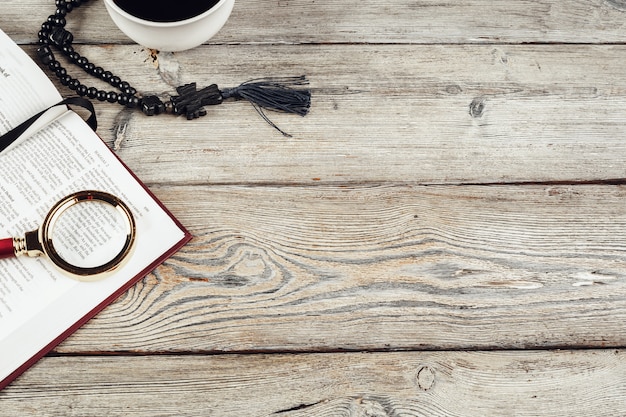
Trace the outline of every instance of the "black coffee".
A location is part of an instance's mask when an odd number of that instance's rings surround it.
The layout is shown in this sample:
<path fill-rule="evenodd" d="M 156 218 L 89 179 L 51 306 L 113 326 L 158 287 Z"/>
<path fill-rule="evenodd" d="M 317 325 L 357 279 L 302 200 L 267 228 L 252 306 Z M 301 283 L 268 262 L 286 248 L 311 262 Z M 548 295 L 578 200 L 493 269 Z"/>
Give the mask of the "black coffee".
<path fill-rule="evenodd" d="M 114 0 L 115 4 L 128 13 L 141 19 L 158 22 L 173 22 L 191 18 L 201 14 L 208 10 L 217 4 L 220 0 Z"/>

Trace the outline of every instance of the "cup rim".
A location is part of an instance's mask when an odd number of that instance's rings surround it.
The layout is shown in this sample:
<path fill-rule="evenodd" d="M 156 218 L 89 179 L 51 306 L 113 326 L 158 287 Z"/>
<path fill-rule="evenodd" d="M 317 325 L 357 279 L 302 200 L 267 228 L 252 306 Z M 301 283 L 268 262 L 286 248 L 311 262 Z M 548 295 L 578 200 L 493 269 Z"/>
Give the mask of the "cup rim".
<path fill-rule="evenodd" d="M 123 17 L 136 23 L 148 26 L 164 28 L 169 27 L 175 27 L 198 21 L 215 12 L 225 3 L 230 0 L 219 0 L 214 6 L 202 13 L 196 16 L 183 20 L 171 22 L 157 22 L 144 19 L 135 16 L 127 12 L 121 8 L 112 0 L 105 0 L 105 3 Z"/>

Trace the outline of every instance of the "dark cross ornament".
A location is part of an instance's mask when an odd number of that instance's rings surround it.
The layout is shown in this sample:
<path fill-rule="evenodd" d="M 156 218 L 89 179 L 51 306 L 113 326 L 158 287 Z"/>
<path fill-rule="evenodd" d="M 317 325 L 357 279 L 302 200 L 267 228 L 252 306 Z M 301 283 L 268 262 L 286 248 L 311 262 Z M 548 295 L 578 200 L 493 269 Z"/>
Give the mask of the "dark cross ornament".
<path fill-rule="evenodd" d="M 166 112 L 170 112 L 177 115 L 185 115 L 188 120 L 195 119 L 206 115 L 207 111 L 203 107 L 207 105 L 217 105 L 222 103 L 223 97 L 221 92 L 216 84 L 213 84 L 200 90 L 197 89 L 197 84 L 194 82 L 176 88 L 178 95 L 171 96 L 170 101 L 165 104 L 159 97 L 152 95 L 143 97 L 142 102 L 142 111 L 149 116 L 157 115 Z"/>
<path fill-rule="evenodd" d="M 221 92 L 216 84 L 213 84 L 197 91 L 196 83 L 194 82 L 179 87 L 176 89 L 179 95 L 171 97 L 172 108 L 174 113 L 178 115 L 185 114 L 188 120 L 194 119 L 206 115 L 207 113 L 203 106 L 208 105 L 217 105 L 222 103 L 223 97 Z"/>

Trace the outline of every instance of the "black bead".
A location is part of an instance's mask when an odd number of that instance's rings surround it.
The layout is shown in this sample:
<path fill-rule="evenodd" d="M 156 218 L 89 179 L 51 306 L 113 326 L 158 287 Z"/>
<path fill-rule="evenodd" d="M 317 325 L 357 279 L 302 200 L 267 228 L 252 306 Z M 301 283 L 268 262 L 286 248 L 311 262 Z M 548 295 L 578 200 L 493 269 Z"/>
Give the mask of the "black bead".
<path fill-rule="evenodd" d="M 137 108 L 140 104 L 140 100 L 138 97 L 134 96 L 131 96 L 130 95 L 128 104 L 126 106 L 129 108 Z"/>
<path fill-rule="evenodd" d="M 73 37 L 72 33 L 66 30 L 62 27 L 56 27 L 52 28 L 49 34 L 49 40 L 56 46 L 61 48 L 66 45 L 71 45 L 73 41 Z"/>
<path fill-rule="evenodd" d="M 102 80 L 103 80 L 108 82 L 113 76 L 113 74 L 109 71 L 104 71 L 100 76 Z"/>
<path fill-rule="evenodd" d="M 72 0 L 72 3 L 75 7 L 79 7 L 81 5 L 82 1 L 80 0 Z"/>
<path fill-rule="evenodd" d="M 72 45 L 70 44 L 65 44 L 61 49 L 64 54 L 68 55 L 72 53 L 74 53 L 74 49 Z"/>
<path fill-rule="evenodd" d="M 98 91 L 95 87 L 89 87 L 87 90 L 87 97 L 94 99 L 97 97 Z"/>
<path fill-rule="evenodd" d="M 60 83 L 65 86 L 66 86 L 71 82 L 72 78 L 72 77 L 68 75 L 63 75 L 65 76 L 60 77 Z"/>
<path fill-rule="evenodd" d="M 76 88 L 76 92 L 81 96 L 85 96 L 87 95 L 88 87 L 82 84 L 81 84 Z"/>
<path fill-rule="evenodd" d="M 132 96 L 134 96 L 137 92 L 138 91 L 134 88 L 129 86 L 128 88 L 124 89 L 124 92 L 129 95 Z"/>
<path fill-rule="evenodd" d="M 82 56 L 81 56 L 76 60 L 76 64 L 84 68 L 86 64 L 90 63 L 89 62 L 88 59 Z"/>
<path fill-rule="evenodd" d="M 76 63 L 81 56 L 77 52 L 73 52 L 69 54 L 68 53 L 68 57 L 72 62 Z"/>
<path fill-rule="evenodd" d="M 113 91 L 108 91 L 110 92 L 107 92 L 106 100 L 111 103 L 113 103 L 117 102 L 118 98 L 118 94 L 117 93 Z"/>
<path fill-rule="evenodd" d="M 103 68 L 98 66 L 94 68 L 93 74 L 99 77 L 105 72 Z"/>
<path fill-rule="evenodd" d="M 52 29 L 52 25 L 47 21 L 41 25 L 41 27 L 42 31 L 47 32 L 48 32 Z"/>
<path fill-rule="evenodd" d="M 64 17 L 60 17 L 55 15 L 55 18 L 53 22 L 52 22 L 54 25 L 63 27 L 66 26 L 66 20 Z"/>
<path fill-rule="evenodd" d="M 143 113 L 149 116 L 157 115 L 165 111 L 165 105 L 157 96 L 151 95 L 150 96 L 146 96 L 142 98 L 141 103 L 141 109 Z"/>
<path fill-rule="evenodd" d="M 120 88 L 121 80 L 121 78 L 117 76 L 112 76 L 110 80 L 109 79 L 110 84 L 116 87 Z"/>
<path fill-rule="evenodd" d="M 81 84 L 79 80 L 72 78 L 68 84 L 67 86 L 72 90 L 76 90 L 80 85 Z"/>
<path fill-rule="evenodd" d="M 102 90 L 99 90 L 97 93 L 96 98 L 100 101 L 105 101 L 107 98 L 107 92 Z"/>
<path fill-rule="evenodd" d="M 125 107 L 127 105 L 129 101 L 129 97 L 127 95 L 123 94 L 119 94 L 118 97 L 117 103 Z"/>
<path fill-rule="evenodd" d="M 55 71 L 60 68 L 61 68 L 61 64 L 59 61 L 55 60 L 48 62 L 48 68 L 53 71 Z"/>
<path fill-rule="evenodd" d="M 67 14 L 67 9 L 65 6 L 61 6 L 56 9 L 55 14 L 58 17 L 65 17 Z"/>
<path fill-rule="evenodd" d="M 57 69 L 56 68 L 55 74 L 60 78 L 68 74 L 65 68 L 61 67 Z"/>
<path fill-rule="evenodd" d="M 42 46 L 37 49 L 37 54 L 39 58 L 44 65 L 47 65 L 54 60 L 54 55 L 50 47 L 46 45 L 47 46 Z"/>
<path fill-rule="evenodd" d="M 40 44 L 49 44 L 48 33 L 42 30 L 38 32 L 38 39 Z"/>
<path fill-rule="evenodd" d="M 89 73 L 93 73 L 93 72 L 95 68 L 95 64 L 91 63 L 87 63 L 83 68 L 85 68 L 83 69 Z"/>

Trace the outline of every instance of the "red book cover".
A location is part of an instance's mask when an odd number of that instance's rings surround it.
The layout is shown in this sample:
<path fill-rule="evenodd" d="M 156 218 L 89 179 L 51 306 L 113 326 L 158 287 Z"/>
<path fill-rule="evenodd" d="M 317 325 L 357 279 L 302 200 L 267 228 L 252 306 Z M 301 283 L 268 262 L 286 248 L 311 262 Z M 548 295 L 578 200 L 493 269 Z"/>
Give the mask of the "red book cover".
<path fill-rule="evenodd" d="M 38 230 L 50 209 L 63 197 L 84 190 L 95 190 L 116 196 L 131 213 L 126 229 L 134 231 L 133 250 L 126 261 L 103 279 L 86 282 L 75 280 L 56 268 L 46 256 L 0 259 L 0 390 L 8 384 L 189 241 L 192 237 L 187 230 L 103 141 L 94 131 L 95 125 L 91 118 L 86 121 L 65 106 L 54 105 L 63 99 L 50 80 L 24 51 L 0 29 L 0 145 L 0 165 L 4 169 L 0 183 L 0 238 L 17 238 L 16 255 L 22 252 L 21 242 L 41 240 L 42 233 L 29 233 L 21 240 L 25 233 Z M 83 250 L 101 238 L 109 237 L 112 225 L 106 215 L 86 216 L 76 216 L 68 223 L 76 229 L 88 230 L 88 223 L 104 225 L 98 232 L 92 233 L 93 239 L 72 240 Z M 63 244 L 70 248 L 67 239 Z M 45 244 L 37 243 L 41 249 Z"/>
<path fill-rule="evenodd" d="M 69 111 L 15 148 L 0 155 L 0 163 L 10 169 L 19 164 L 23 172 L 43 170 L 56 178 L 64 174 L 71 178 L 68 184 L 62 185 L 43 200 L 49 200 L 58 195 L 85 189 L 100 189 L 118 196 L 132 208 L 136 223 L 136 243 L 129 262 L 109 276 L 94 282 L 75 281 L 52 267 L 48 259 L 34 258 L 0 259 L 0 389 L 2 389 L 85 323 L 177 251 L 192 238 L 190 233 L 137 177 L 82 120 L 76 113 Z M 12 230 L 1 214 L 8 210 L 19 211 L 18 205 L 23 198 L 18 191 L 27 189 L 32 180 L 25 174 L 25 178 L 15 179 L 18 184 L 0 182 L 0 225 Z M 36 222 L 43 208 L 51 204 L 46 201 L 21 213 L 26 220 L 19 220 L 20 225 Z M 73 159 L 72 167 L 68 167 L 67 158 Z M 56 152 L 59 146 L 64 152 Z M 76 173 L 64 172 L 74 169 Z"/>

